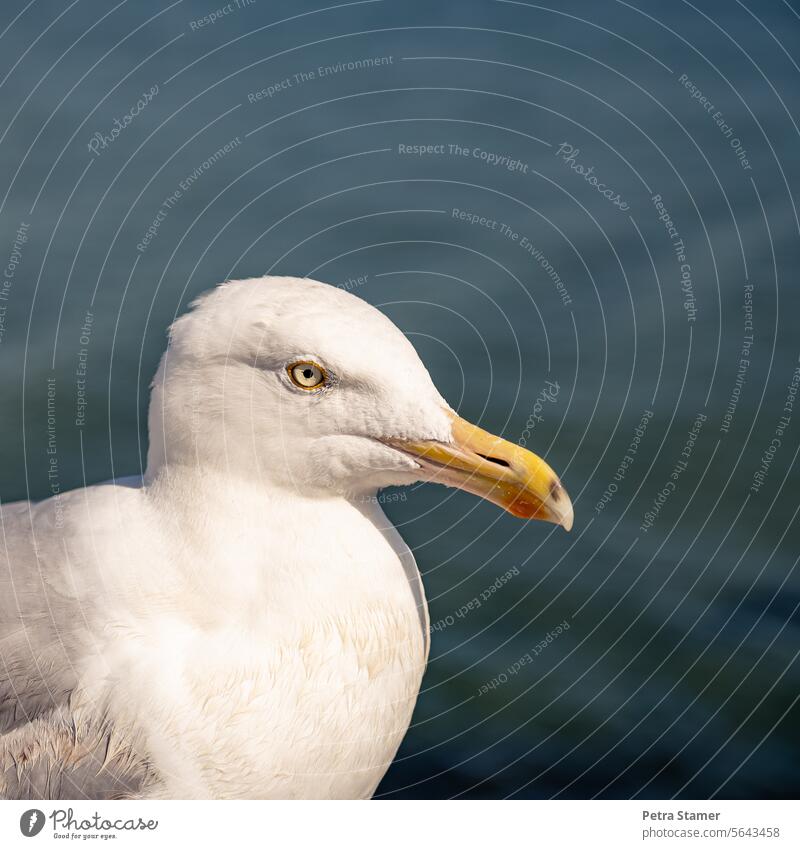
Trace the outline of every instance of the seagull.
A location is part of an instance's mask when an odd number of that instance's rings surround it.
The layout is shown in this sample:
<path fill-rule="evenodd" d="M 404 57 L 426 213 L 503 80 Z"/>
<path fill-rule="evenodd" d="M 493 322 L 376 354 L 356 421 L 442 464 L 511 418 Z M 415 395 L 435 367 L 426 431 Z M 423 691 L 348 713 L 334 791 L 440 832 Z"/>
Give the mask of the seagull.
<path fill-rule="evenodd" d="M 423 586 L 413 555 L 380 508 L 379 489 L 431 480 L 481 496 L 517 516 L 572 527 L 574 509 L 556 474 L 543 459 L 460 418 L 442 398 L 410 342 L 382 312 L 340 288 L 304 278 L 267 277 L 226 282 L 202 296 L 170 328 L 169 343 L 152 384 L 145 474 L 70 491 L 43 501 L 4 504 L 0 521 L 0 797 L 51 799 L 371 798 L 408 729 L 428 657 L 430 625 Z"/>

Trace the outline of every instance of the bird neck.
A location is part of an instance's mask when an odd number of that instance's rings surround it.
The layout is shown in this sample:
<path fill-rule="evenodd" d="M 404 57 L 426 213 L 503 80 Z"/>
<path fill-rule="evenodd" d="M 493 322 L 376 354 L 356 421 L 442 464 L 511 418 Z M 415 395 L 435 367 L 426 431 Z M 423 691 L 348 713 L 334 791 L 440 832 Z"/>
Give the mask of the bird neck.
<path fill-rule="evenodd" d="M 306 613 L 295 609 L 294 599 L 303 598 L 314 616 L 339 614 L 345 605 L 368 605 L 392 592 L 399 598 L 408 595 L 409 582 L 417 576 L 412 556 L 374 498 L 310 495 L 236 479 L 227 474 L 205 468 L 170 464 L 163 467 L 144 491 L 168 524 L 165 530 L 173 550 L 172 560 L 196 599 L 199 593 L 207 600 L 201 607 L 222 621 L 234 616 L 244 621 L 261 622 L 267 610 L 272 617 L 302 618 Z"/>

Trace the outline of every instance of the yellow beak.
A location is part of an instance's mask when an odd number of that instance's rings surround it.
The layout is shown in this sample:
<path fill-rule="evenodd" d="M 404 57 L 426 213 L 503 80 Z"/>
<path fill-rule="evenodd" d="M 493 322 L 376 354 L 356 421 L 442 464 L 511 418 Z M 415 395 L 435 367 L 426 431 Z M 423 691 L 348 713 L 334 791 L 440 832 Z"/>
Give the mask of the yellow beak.
<path fill-rule="evenodd" d="M 426 473 L 426 480 L 459 488 L 484 498 L 502 507 L 517 517 L 528 519 L 538 519 L 559 524 L 569 531 L 573 524 L 573 509 L 570 499 L 557 476 L 547 463 L 535 454 L 488 432 L 462 419 L 452 413 L 452 442 L 387 440 L 388 444 L 414 457 Z"/>

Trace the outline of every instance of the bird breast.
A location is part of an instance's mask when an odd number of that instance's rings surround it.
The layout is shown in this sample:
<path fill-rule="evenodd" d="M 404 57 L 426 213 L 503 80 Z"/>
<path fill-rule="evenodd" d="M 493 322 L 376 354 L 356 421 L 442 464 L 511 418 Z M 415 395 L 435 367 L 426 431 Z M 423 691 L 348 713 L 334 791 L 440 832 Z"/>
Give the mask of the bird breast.
<path fill-rule="evenodd" d="M 148 757 L 163 779 L 151 792 L 154 797 L 293 798 L 363 798 L 372 795 L 393 758 L 411 720 L 426 661 L 427 645 L 426 609 L 415 564 L 392 528 L 388 533 L 358 511 L 343 508 L 335 525 L 324 529 L 324 544 L 316 548 L 278 549 L 263 539 L 240 542 L 240 552 L 227 547 L 217 553 L 209 543 L 195 571 L 208 577 L 202 596 L 213 586 L 216 605 L 150 608 L 145 618 L 117 627 L 109 666 L 115 670 L 111 711 L 123 724 L 142 729 Z M 251 575 L 252 551 L 270 559 Z M 219 573 L 226 568 L 234 588 L 224 588 Z M 283 525 L 281 541 L 299 538 Z M 120 640 L 121 630 L 129 629 L 129 636 Z"/>

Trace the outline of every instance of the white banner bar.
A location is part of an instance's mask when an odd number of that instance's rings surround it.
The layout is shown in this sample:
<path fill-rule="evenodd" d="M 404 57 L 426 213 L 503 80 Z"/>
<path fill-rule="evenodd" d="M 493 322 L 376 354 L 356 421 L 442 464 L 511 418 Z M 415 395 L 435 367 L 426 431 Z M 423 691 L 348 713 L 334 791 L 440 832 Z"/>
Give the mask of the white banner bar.
<path fill-rule="evenodd" d="M 800 847 L 798 803 L 789 801 L 642 802 L 638 801 L 386 801 L 364 802 L 257 801 L 221 802 L 78 801 L 74 802 L 0 802 L 0 847 L 33 846 L 54 841 L 93 841 L 120 846 L 181 847 L 218 845 L 227 849 L 234 847 L 334 846 L 363 847 L 370 849 L 423 849 L 427 847 L 502 849 L 509 847 L 568 847 L 572 849 L 617 849 L 636 846 L 669 847 Z"/>

